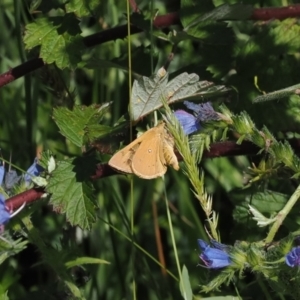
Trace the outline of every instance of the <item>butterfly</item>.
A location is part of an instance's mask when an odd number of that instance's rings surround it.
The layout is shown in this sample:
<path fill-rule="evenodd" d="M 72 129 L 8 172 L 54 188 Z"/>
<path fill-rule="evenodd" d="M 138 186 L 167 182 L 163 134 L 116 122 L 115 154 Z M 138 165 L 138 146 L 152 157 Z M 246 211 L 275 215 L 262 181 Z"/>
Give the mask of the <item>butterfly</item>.
<path fill-rule="evenodd" d="M 116 170 L 126 173 L 134 174 L 143 179 L 153 179 L 162 176 L 166 173 L 168 165 L 172 166 L 175 170 L 179 169 L 178 161 L 174 151 L 174 138 L 166 131 L 165 124 L 163 122 L 150 129 L 117 153 L 109 160 L 108 164 Z"/>

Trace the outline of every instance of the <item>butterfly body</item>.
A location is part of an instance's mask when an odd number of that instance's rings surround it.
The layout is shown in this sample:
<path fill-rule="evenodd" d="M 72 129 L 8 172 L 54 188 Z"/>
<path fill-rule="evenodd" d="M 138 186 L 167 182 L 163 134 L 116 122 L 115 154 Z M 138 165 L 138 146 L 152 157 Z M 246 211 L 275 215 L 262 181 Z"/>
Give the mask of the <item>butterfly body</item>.
<path fill-rule="evenodd" d="M 162 176 L 167 172 L 167 165 L 171 165 L 175 170 L 179 169 L 178 161 L 173 149 L 174 145 L 174 140 L 168 133 L 164 126 L 164 123 L 160 123 L 157 127 L 152 128 L 114 155 L 109 161 L 109 165 L 118 170 L 127 173 L 132 173 L 144 179 L 151 179 Z"/>

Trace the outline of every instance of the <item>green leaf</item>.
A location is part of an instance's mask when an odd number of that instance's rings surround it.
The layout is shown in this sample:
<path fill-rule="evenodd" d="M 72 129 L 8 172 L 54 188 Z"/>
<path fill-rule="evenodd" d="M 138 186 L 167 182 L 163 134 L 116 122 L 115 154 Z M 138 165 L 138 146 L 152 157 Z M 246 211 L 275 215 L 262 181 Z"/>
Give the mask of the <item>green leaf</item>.
<path fill-rule="evenodd" d="M 239 222 L 245 222 L 249 217 L 249 209 L 248 204 L 250 204 L 256 208 L 259 212 L 263 214 L 267 217 L 281 210 L 284 206 L 288 200 L 288 196 L 284 194 L 271 190 L 267 190 L 264 192 L 259 192 L 249 196 L 249 191 L 245 190 L 239 193 L 235 192 L 234 195 L 230 198 L 235 199 L 236 204 L 237 204 L 233 214 L 235 219 Z"/>
<path fill-rule="evenodd" d="M 184 26 L 185 31 L 186 30 L 191 27 L 200 25 L 200 23 L 207 21 L 235 20 L 247 20 L 252 14 L 254 9 L 252 5 L 242 4 L 224 4 L 217 7 L 209 11 L 204 11 L 202 3 L 193 7 L 189 7 L 183 8 L 180 12 L 181 20 Z"/>
<path fill-rule="evenodd" d="M 30 2 L 30 6 L 29 8 L 30 14 L 33 14 L 38 8 L 41 4 L 42 0 L 34 0 Z"/>
<path fill-rule="evenodd" d="M 93 193 L 93 188 L 91 184 L 88 180 L 93 173 L 96 163 L 93 158 L 89 157 L 82 158 L 68 159 L 64 161 L 59 161 L 56 168 L 52 173 L 52 175 L 46 188 L 48 193 L 52 194 L 51 197 L 50 202 L 54 207 L 55 210 L 66 214 L 67 219 L 73 226 L 77 225 L 84 229 L 90 229 L 92 224 L 96 219 L 96 213 L 95 215 L 96 206 L 95 197 Z"/>
<path fill-rule="evenodd" d="M 297 76 L 295 70 L 289 66 L 294 63 L 290 58 L 294 53 L 298 53 L 300 43 L 298 38 L 300 33 L 300 26 L 292 17 L 283 21 L 275 20 L 260 28 L 258 30 L 255 34 L 247 39 L 239 48 L 237 58 L 237 63 L 242 71 L 245 67 L 249 78 L 253 77 L 257 77 L 258 83 L 261 90 L 266 91 L 272 91 L 288 87 L 298 82 L 289 79 Z M 286 53 L 287 58 L 282 60 L 278 59 L 282 53 Z M 276 120 L 281 121 L 282 113 L 280 110 Z M 287 119 L 278 126 L 282 129 L 282 123 L 286 123 Z M 279 74 L 282 76 L 278 77 L 273 74 Z M 270 53 L 270 55 L 265 56 L 265 53 Z M 270 78 L 272 78 L 272 83 L 270 83 Z M 263 118 L 260 114 L 259 119 Z M 288 94 L 291 91 L 287 90 Z M 269 99 L 272 100 L 273 96 Z M 254 108 L 256 112 L 258 110 Z"/>
<path fill-rule="evenodd" d="M 186 31 L 188 35 L 194 38 L 199 39 L 207 43 L 220 44 L 231 44 L 233 41 L 233 34 L 231 29 L 227 27 L 227 23 L 219 22 L 222 20 L 241 20 L 248 19 L 251 15 L 253 11 L 253 7 L 249 5 L 236 4 L 232 5 L 224 4 L 204 14 L 198 13 L 204 10 L 199 6 L 201 5 L 195 7 L 191 12 L 190 8 L 181 10 L 181 20 L 184 25 L 184 31 Z M 194 14 L 196 10 L 197 14 Z"/>
<path fill-rule="evenodd" d="M 185 300 L 191 300 L 193 299 L 193 295 L 190 282 L 189 277 L 188 271 L 185 265 L 184 264 L 182 271 L 182 281 L 179 286 L 180 288 L 181 294 Z"/>
<path fill-rule="evenodd" d="M 204 13 L 209 11 L 213 9 L 215 7 L 214 6 L 210 0 L 204 0 L 199 3 L 198 1 L 190 0 L 181 0 L 181 8 L 179 12 L 180 18 L 180 20 L 184 28 L 190 24 L 191 24 L 191 22 Z"/>
<path fill-rule="evenodd" d="M 23 250 L 27 247 L 28 241 L 23 241 L 25 240 L 19 239 L 14 241 L 7 239 L 3 237 L 4 238 L 0 238 L 0 265 L 8 258 L 15 255 Z"/>
<path fill-rule="evenodd" d="M 199 17 L 194 21 L 189 24 L 188 27 L 194 26 L 201 22 L 209 20 L 210 21 L 231 20 L 242 20 L 249 19 L 254 9 L 252 5 L 236 4 L 231 5 L 227 4 L 225 4 L 217 7 L 211 11 L 206 13 L 203 15 Z"/>
<path fill-rule="evenodd" d="M 141 117 L 149 113 L 163 105 L 160 100 L 162 95 L 164 90 L 165 91 L 168 79 L 168 73 L 164 69 L 160 69 L 155 75 L 150 78 L 143 76 L 137 80 L 134 80 L 132 91 L 132 97 L 130 103 L 130 112 L 132 120 L 137 120 Z"/>
<path fill-rule="evenodd" d="M 130 112 L 133 120 L 137 120 L 162 106 L 162 99 L 166 100 L 168 104 L 189 99 L 208 97 L 214 94 L 224 92 L 228 90 L 223 86 L 214 86 L 213 82 L 203 81 L 199 81 L 199 76 L 196 74 L 183 73 L 168 82 L 168 74 L 162 67 L 155 75 L 150 78 L 144 76 L 133 82 L 132 97 L 130 103 Z"/>
<path fill-rule="evenodd" d="M 40 187 L 45 187 L 48 183 L 48 181 L 44 178 L 39 176 L 35 177 L 37 176 L 33 176 L 31 179 L 34 184 Z"/>
<path fill-rule="evenodd" d="M 284 46 L 288 52 L 289 53 L 293 53 L 298 51 L 300 46 L 300 42 L 298 38 L 300 33 L 300 26 L 293 18 L 289 18 L 283 21 L 276 21 L 272 22 L 270 33 L 271 38 L 275 40 L 276 42 L 276 46 Z M 264 40 L 265 44 L 268 42 Z M 278 49 L 279 51 L 283 49 Z"/>
<path fill-rule="evenodd" d="M 105 260 L 91 257 L 79 257 L 74 260 L 66 262 L 65 264 L 67 268 L 71 268 L 75 266 L 78 266 L 86 264 L 109 264 L 111 263 Z"/>
<path fill-rule="evenodd" d="M 100 4 L 99 0 L 83 0 L 85 1 L 79 0 L 70 0 L 65 6 L 67 12 L 69 13 L 73 13 L 80 18 L 81 18 L 85 16 L 89 16 L 93 15 L 93 13 L 100 5 Z"/>
<path fill-rule="evenodd" d="M 53 39 L 56 35 L 56 31 L 58 27 L 59 29 L 59 25 L 54 26 L 50 21 L 48 18 L 39 18 L 35 23 L 31 23 L 26 26 L 25 36 L 24 38 L 24 42 L 26 46 L 26 49 L 30 49 L 34 47 L 38 46 L 42 44 L 42 38 L 49 39 Z"/>
<path fill-rule="evenodd" d="M 213 21 L 205 20 L 207 21 L 202 21 L 191 27 L 186 28 L 185 30 L 189 36 L 193 38 L 201 41 L 208 44 L 223 45 L 228 45 L 232 43 L 234 38 L 233 34 L 231 29 L 227 27 L 227 24 L 222 22 Z"/>
<path fill-rule="evenodd" d="M 49 150 L 46 150 L 41 153 L 39 161 L 39 165 L 43 167 L 44 169 L 48 171 L 49 174 L 55 169 L 56 165 L 53 153 Z"/>
<path fill-rule="evenodd" d="M 86 130 L 86 137 L 88 141 L 91 141 L 95 139 L 100 138 L 107 136 L 107 134 L 111 132 L 111 127 L 103 125 L 97 124 L 88 124 Z"/>
<path fill-rule="evenodd" d="M 81 147 L 88 142 L 96 138 L 102 137 L 106 135 L 110 132 L 110 127 L 108 126 L 98 124 L 100 119 L 102 118 L 107 109 L 108 105 L 104 105 L 100 107 L 100 109 L 98 105 L 92 105 L 88 107 L 82 106 L 75 106 L 72 111 L 64 107 L 60 107 L 53 110 L 53 117 L 62 134 L 78 147 Z"/>
<path fill-rule="evenodd" d="M 9 298 L 7 294 L 9 292 L 5 291 L 7 292 L 1 294 L 0 296 L 0 300 L 9 300 Z"/>
<path fill-rule="evenodd" d="M 50 64 L 55 62 L 58 67 L 62 69 L 66 67 L 76 67 L 81 60 L 81 53 L 85 48 L 80 35 L 80 31 L 77 20 L 72 15 L 65 15 L 65 17 L 58 17 L 49 19 L 47 18 L 40 18 L 36 20 L 36 22 L 27 25 L 24 40 L 27 50 L 37 46 L 41 46 L 40 52 L 40 56 L 44 61 L 46 63 Z"/>
<path fill-rule="evenodd" d="M 237 3 L 231 5 L 227 4 L 217 7 L 213 13 L 216 20 L 247 20 L 252 16 L 254 9 L 253 5 L 243 4 Z"/>

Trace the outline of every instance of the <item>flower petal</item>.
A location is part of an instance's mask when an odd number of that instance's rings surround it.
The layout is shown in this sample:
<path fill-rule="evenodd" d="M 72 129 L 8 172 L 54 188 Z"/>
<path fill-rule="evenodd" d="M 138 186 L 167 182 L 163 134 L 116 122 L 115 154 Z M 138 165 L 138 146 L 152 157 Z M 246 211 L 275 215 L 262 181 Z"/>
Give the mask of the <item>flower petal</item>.
<path fill-rule="evenodd" d="M 209 244 L 204 241 L 200 239 L 198 239 L 198 245 L 202 252 L 199 257 L 208 268 L 216 269 L 226 267 L 230 265 L 231 264 L 231 260 L 229 254 L 223 249 L 227 248 L 227 246 L 217 242 L 213 240 L 211 241 L 214 247 L 215 246 L 217 247 L 215 248 L 211 247 Z"/>
<path fill-rule="evenodd" d="M 199 104 L 196 104 L 192 102 L 186 101 L 184 101 L 184 105 L 189 109 L 195 112 L 197 119 L 198 122 L 204 122 L 212 120 L 218 120 L 220 119 L 219 114 L 215 112 L 210 102 L 203 103 Z"/>
<path fill-rule="evenodd" d="M 45 169 L 39 165 L 38 164 L 38 160 L 39 159 L 35 158 L 33 163 L 28 169 L 24 177 L 25 184 L 28 185 L 31 183 L 32 177 L 33 176 L 37 176 Z"/>
<path fill-rule="evenodd" d="M 199 239 L 197 240 L 198 244 L 199 247 L 202 252 L 204 251 L 209 247 L 210 247 L 208 243 L 207 243 L 203 240 L 201 239 Z"/>
<path fill-rule="evenodd" d="M 5 168 L 3 163 L 2 161 L 0 168 L 0 187 L 2 185 L 5 173 Z"/>
<path fill-rule="evenodd" d="M 200 255 L 201 260 L 204 262 L 207 267 L 217 269 L 217 268 L 221 268 L 229 266 L 231 263 L 231 261 L 229 255 L 225 252 L 221 250 L 212 248 L 210 248 L 208 249 Z"/>
<path fill-rule="evenodd" d="M 185 134 L 187 135 L 199 130 L 201 127 L 196 117 L 191 114 L 190 114 L 183 110 L 178 110 L 174 112 L 175 116 L 178 120 L 180 123 L 183 129 Z"/>
<path fill-rule="evenodd" d="M 228 249 L 228 246 L 218 242 L 217 241 L 212 239 L 211 241 L 210 241 L 213 246 L 217 249 L 224 250 Z"/>
<path fill-rule="evenodd" d="M 287 265 L 291 267 L 299 266 L 300 264 L 300 248 L 299 246 L 297 247 L 292 248 L 292 250 L 286 255 L 286 259 L 285 260 Z"/>
<path fill-rule="evenodd" d="M 10 214 L 7 210 L 5 204 L 5 200 L 3 195 L 1 193 L 0 196 L 0 225 L 6 224 L 8 222 L 10 218 Z"/>

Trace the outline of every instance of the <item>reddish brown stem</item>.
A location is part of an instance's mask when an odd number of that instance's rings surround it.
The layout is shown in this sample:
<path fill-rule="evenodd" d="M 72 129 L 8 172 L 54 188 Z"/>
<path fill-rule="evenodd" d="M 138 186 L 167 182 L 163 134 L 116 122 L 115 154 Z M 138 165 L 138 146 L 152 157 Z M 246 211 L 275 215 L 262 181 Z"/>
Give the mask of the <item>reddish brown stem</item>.
<path fill-rule="evenodd" d="M 283 20 L 287 18 L 295 18 L 300 16 L 300 5 L 298 4 L 294 4 L 296 5 L 292 5 L 284 7 L 270 7 L 266 8 L 254 9 L 254 10 L 250 19 L 255 20 L 265 20 L 263 21 L 274 19 Z"/>
<path fill-rule="evenodd" d="M 9 210 L 9 211 L 13 211 L 15 210 L 24 204 L 24 203 L 29 204 L 41 198 L 45 191 L 43 188 L 34 188 L 16 195 L 6 200 L 5 204 Z"/>

